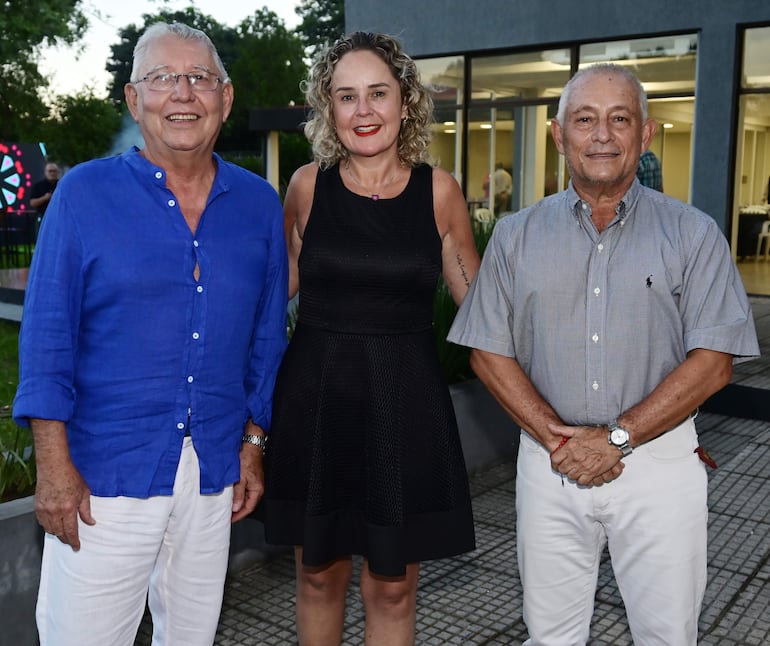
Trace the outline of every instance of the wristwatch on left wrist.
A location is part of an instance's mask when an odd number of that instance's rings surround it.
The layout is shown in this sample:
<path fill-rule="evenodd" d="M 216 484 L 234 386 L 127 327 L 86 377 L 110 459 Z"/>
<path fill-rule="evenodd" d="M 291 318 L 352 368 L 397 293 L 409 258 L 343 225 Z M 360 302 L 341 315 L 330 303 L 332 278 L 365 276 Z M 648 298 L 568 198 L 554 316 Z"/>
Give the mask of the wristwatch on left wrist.
<path fill-rule="evenodd" d="M 242 436 L 242 442 L 252 444 L 259 447 L 263 451 L 263 455 L 266 450 L 267 446 L 267 436 L 263 435 L 249 434 L 247 433 Z"/>
<path fill-rule="evenodd" d="M 630 436 L 629 432 L 615 421 L 608 424 L 608 443 L 620 449 L 624 458 L 631 454 L 634 451 L 630 445 Z"/>

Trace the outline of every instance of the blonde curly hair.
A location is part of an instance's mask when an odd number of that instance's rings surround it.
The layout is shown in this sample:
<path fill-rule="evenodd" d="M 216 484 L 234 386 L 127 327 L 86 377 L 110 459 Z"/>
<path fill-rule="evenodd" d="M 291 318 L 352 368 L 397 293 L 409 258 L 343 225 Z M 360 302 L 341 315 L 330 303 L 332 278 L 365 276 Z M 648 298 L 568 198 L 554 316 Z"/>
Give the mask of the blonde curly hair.
<path fill-rule="evenodd" d="M 342 38 L 322 52 L 311 68 L 309 77 L 303 84 L 306 100 L 311 109 L 310 117 L 304 127 L 305 135 L 311 143 L 315 160 L 323 170 L 349 158 L 349 151 L 343 146 L 336 133 L 331 93 L 332 79 L 335 66 L 344 55 L 352 51 L 365 50 L 373 52 L 387 64 L 395 79 L 399 81 L 403 104 L 407 110 L 406 118 L 402 122 L 398 138 L 397 153 L 402 164 L 414 166 L 420 163 L 431 163 L 428 148 L 431 137 L 430 125 L 433 119 L 433 102 L 430 94 L 420 81 L 419 71 L 413 59 L 403 51 L 399 42 L 391 36 L 375 33 L 355 32 Z"/>

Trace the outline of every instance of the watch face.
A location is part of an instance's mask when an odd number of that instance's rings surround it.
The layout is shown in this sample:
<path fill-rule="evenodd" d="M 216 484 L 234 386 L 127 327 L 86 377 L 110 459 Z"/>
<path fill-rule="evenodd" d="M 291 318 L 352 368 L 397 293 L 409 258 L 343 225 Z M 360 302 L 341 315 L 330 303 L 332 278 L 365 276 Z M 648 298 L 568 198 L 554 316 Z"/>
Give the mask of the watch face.
<path fill-rule="evenodd" d="M 610 437 L 612 444 L 616 446 L 620 446 L 624 444 L 628 441 L 629 435 L 627 431 L 621 428 L 617 428 L 612 430 Z"/>

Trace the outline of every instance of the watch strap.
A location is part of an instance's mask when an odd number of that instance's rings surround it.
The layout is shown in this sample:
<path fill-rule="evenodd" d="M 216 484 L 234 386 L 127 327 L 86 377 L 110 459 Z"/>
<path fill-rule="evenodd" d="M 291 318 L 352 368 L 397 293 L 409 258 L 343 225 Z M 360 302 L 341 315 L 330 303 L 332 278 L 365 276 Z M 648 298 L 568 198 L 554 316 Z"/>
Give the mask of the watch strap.
<path fill-rule="evenodd" d="M 263 453 L 267 450 L 267 436 L 262 435 L 250 434 L 247 433 L 242 436 L 242 442 L 251 444 L 257 446 L 261 449 Z"/>
<path fill-rule="evenodd" d="M 630 444 L 630 433 L 615 420 L 608 425 L 608 443 L 622 451 L 623 457 L 626 457 L 632 453 L 633 449 Z M 619 445 L 612 441 L 613 432 L 619 430 L 624 432 L 627 440 L 622 444 Z"/>

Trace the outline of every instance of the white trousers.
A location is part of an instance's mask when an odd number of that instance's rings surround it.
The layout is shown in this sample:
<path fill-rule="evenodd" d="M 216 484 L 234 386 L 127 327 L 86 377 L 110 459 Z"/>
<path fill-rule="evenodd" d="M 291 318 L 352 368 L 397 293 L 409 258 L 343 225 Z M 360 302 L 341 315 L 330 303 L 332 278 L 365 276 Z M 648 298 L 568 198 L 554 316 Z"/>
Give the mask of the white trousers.
<path fill-rule="evenodd" d="M 517 467 L 516 497 L 518 562 L 524 593 L 523 612 L 530 639 L 524 643 L 530 646 L 582 646 L 588 642 L 601 555 L 607 544 L 615 576 L 624 603 L 635 646 L 695 646 L 697 638 L 697 625 L 706 584 L 707 566 L 707 477 L 704 466 L 694 451 L 698 443 L 693 419 L 689 419 L 676 428 L 637 449 L 624 460 L 625 469 L 619 478 L 599 487 L 580 487 L 551 469 L 548 452 L 528 435 L 522 432 Z"/>
<path fill-rule="evenodd" d="M 199 470 L 197 457 L 189 437 L 185 441 L 176 477 L 173 496 L 157 496 L 146 499 L 91 497 L 91 508 L 96 524 L 90 527 L 79 520 L 81 548 L 77 553 L 50 534 L 45 537 L 36 615 L 41 646 L 132 646 L 148 599 L 153 621 L 153 646 L 212 646 L 221 609 L 228 557 L 232 506 L 232 485 L 219 494 L 203 495 L 199 493 Z"/>

